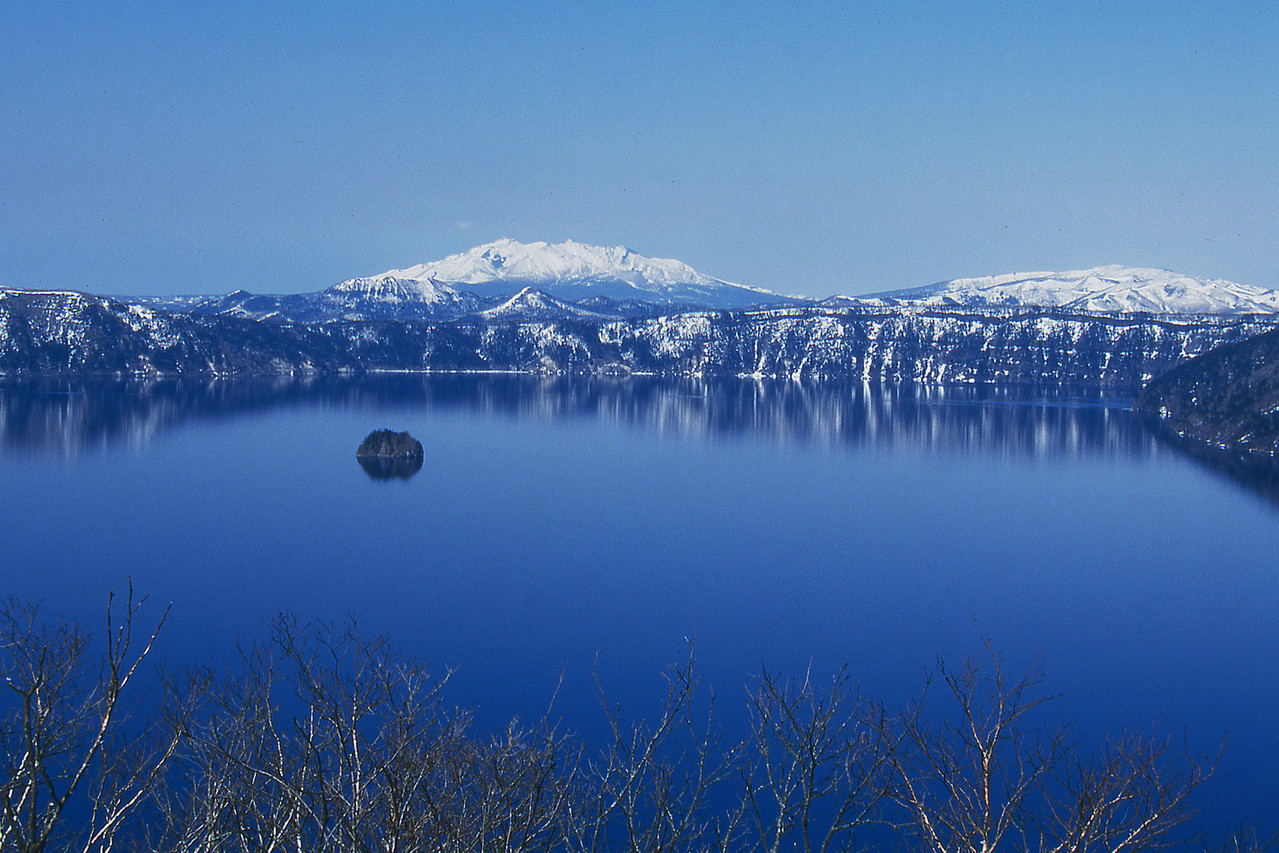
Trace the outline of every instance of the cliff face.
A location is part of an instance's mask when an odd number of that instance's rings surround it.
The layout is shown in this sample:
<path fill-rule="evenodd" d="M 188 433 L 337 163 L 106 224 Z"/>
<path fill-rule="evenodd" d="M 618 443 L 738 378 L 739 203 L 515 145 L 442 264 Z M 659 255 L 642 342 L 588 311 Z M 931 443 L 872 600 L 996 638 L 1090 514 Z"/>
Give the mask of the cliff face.
<path fill-rule="evenodd" d="M 1160 416 L 1166 426 L 1182 436 L 1222 448 L 1269 455 L 1279 454 L 1279 329 L 1246 340 L 1223 346 L 1172 370 L 1149 384 L 1136 400 L 1137 408 Z"/>
<path fill-rule="evenodd" d="M 1134 388 L 1193 356 L 1279 326 L 1279 316 L 1253 315 L 1247 317 L 1108 315 L 1045 309 L 981 309 L 901 307 L 811 307 L 677 313 L 656 317 L 615 320 L 566 319 L 534 321 L 346 321 L 311 324 L 262 322 L 239 317 L 174 313 L 85 294 L 0 290 L 0 373 L 15 375 L 126 374 L 207 376 L 327 373 L 368 370 L 496 370 L 541 373 L 651 373 L 676 376 L 752 375 L 897 381 L 1073 383 Z"/>
<path fill-rule="evenodd" d="M 0 290 L 0 374 L 19 375 L 131 374 L 148 375 L 189 375 L 274 374 L 323 369 L 341 358 L 324 336 L 310 333 L 305 327 L 292 328 L 285 334 L 253 320 L 172 313 L 109 298 L 73 292 Z"/>
<path fill-rule="evenodd" d="M 1167 319 L 1108 316 L 1034 309 L 984 310 L 902 309 L 792 309 L 726 314 L 683 315 L 602 327 L 601 338 L 617 347 L 625 364 L 675 374 L 728 373 L 739 375 L 849 377 L 871 380 L 939 382 L 1065 382 L 1134 387 L 1192 355 L 1268 327 L 1275 321 L 1230 321 L 1206 317 Z"/>

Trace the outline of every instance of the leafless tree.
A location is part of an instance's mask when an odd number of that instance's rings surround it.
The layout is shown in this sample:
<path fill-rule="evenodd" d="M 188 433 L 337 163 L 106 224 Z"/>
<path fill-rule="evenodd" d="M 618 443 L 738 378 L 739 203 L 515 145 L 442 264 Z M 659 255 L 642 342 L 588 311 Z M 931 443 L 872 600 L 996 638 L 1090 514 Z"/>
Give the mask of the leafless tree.
<path fill-rule="evenodd" d="M 1034 825 L 1040 836 L 1040 849 L 1046 853 L 1122 853 L 1167 847 L 1178 840 L 1172 834 L 1195 814 L 1190 795 L 1212 774 L 1216 760 L 1193 754 L 1188 748 L 1174 749 L 1169 737 L 1148 737 L 1131 733 L 1124 733 L 1105 742 L 1097 753 L 1074 750 L 1052 770 L 1056 787 L 1046 799 L 1042 815 L 1034 815 Z"/>
<path fill-rule="evenodd" d="M 3 765 L 0 780 L 0 849 L 36 853 L 46 850 L 110 850 L 127 819 L 136 812 L 161 780 L 179 742 L 177 730 L 145 725 L 144 720 L 130 720 L 123 699 L 152 648 L 167 613 L 161 616 L 154 630 L 138 639 L 133 632 L 143 599 L 135 600 L 130 586 L 122 615 L 113 610 L 114 596 L 107 601 L 105 651 L 96 653 L 88 633 L 78 626 L 61 624 L 51 627 L 42 622 L 37 606 L 11 601 L 0 607 L 0 664 L 3 668 L 4 704 L 0 735 Z M 174 718 L 183 718 L 190 706 L 182 701 L 174 707 Z"/>
<path fill-rule="evenodd" d="M 686 660 L 664 673 L 668 689 L 656 719 L 627 722 L 620 709 L 611 704 L 597 676 L 598 697 L 607 717 L 609 732 L 606 746 L 587 766 L 585 781 L 587 787 L 572 824 L 574 849 L 588 853 L 612 850 L 658 853 L 666 851 L 729 850 L 744 812 L 738 806 L 714 814 L 715 793 L 735 776 L 741 745 L 726 744 L 714 716 L 714 696 L 710 696 L 701 704 L 692 645 Z"/>
<path fill-rule="evenodd" d="M 892 757 L 898 776 L 895 796 L 919 845 L 933 853 L 995 853 L 998 849 L 1042 853 L 1113 853 L 1153 849 L 1173 843 L 1172 831 L 1192 816 L 1191 794 L 1211 775 L 1214 761 L 1170 749 L 1169 740 L 1151 740 L 1127 734 L 1106 742 L 1099 754 L 1090 754 L 1068 727 L 1048 727 L 1031 719 L 1038 708 L 1053 698 L 1041 691 L 1043 675 L 1038 665 L 1016 680 L 1006 676 L 1001 656 L 984 639 L 982 657 L 967 659 L 957 671 L 939 663 L 938 674 L 956 713 L 932 725 L 920 705 L 901 717 L 902 739 Z"/>
<path fill-rule="evenodd" d="M 323 851 L 512 850 L 544 849 L 563 835 L 578 754 L 573 742 L 546 725 L 522 728 L 513 722 L 500 736 L 484 739 L 470 737 L 468 715 L 446 709 L 438 695 L 448 677 L 433 680 L 424 664 L 396 654 L 382 638 L 361 638 L 350 624 L 313 628 L 284 617 L 276 622 L 272 644 L 243 652 L 240 670 L 214 697 L 211 712 L 187 733 L 187 796 L 165 801 L 169 830 L 161 847 L 174 851 Z"/>
<path fill-rule="evenodd" d="M 745 692 L 750 728 L 741 742 L 726 738 L 715 715 L 715 697 L 700 686 L 693 653 L 665 673 L 667 691 L 648 720 L 625 715 L 596 684 L 608 727 L 604 742 L 591 748 L 560 731 L 551 714 L 489 734 L 473 733 L 469 713 L 445 705 L 441 693 L 450 676 L 433 677 L 425 663 L 397 653 L 384 638 L 361 636 L 353 622 L 318 626 L 278 619 L 270 643 L 243 649 L 233 670 L 215 679 L 206 671 L 168 680 L 163 716 L 136 717 L 134 681 L 161 628 L 134 637 L 140 605 L 130 592 L 121 616 L 108 605 L 105 651 L 97 655 L 86 632 L 74 625 L 44 625 L 37 608 L 12 602 L 0 607 L 0 662 L 4 697 L 0 727 L 0 852 L 147 850 L 157 853 L 361 853 L 554 851 L 561 853 L 720 851 L 821 853 L 904 843 L 932 853 L 1131 853 L 1171 846 L 1193 812 L 1195 794 L 1217 763 L 1167 739 L 1123 733 L 1091 747 L 1069 729 L 1047 726 L 1041 669 L 1010 678 L 992 645 L 954 670 L 940 663 L 921 700 L 895 716 L 864 697 L 843 670 L 828 685 L 761 674 Z M 1219 853 L 1256 853 L 1266 847 L 1242 832 Z M 944 700 L 948 713 L 936 714 L 932 700 Z"/>
<path fill-rule="evenodd" d="M 1227 833 L 1224 841 L 1218 844 L 1215 848 L 1205 845 L 1203 849 L 1204 853 L 1269 853 L 1279 848 L 1279 833 L 1266 838 L 1259 837 L 1255 827 L 1247 826 L 1239 826 Z"/>
<path fill-rule="evenodd" d="M 844 670 L 840 671 L 826 689 L 815 688 L 808 672 L 803 681 L 781 680 L 764 671 L 746 695 L 752 718 L 751 733 L 743 753 L 742 782 L 748 829 L 742 840 L 742 847 L 776 853 L 781 850 L 826 851 L 854 849 L 858 830 L 883 821 L 881 804 L 891 790 L 895 734 L 889 729 L 882 707 L 863 698 Z"/>
<path fill-rule="evenodd" d="M 436 849 L 456 851 L 523 851 L 563 849 L 571 831 L 571 819 L 578 801 L 576 786 L 580 746 L 542 723 L 528 730 L 512 723 L 502 735 L 485 741 L 466 741 L 461 760 L 451 762 L 437 789 L 442 795 L 430 813 L 439 829 Z"/>

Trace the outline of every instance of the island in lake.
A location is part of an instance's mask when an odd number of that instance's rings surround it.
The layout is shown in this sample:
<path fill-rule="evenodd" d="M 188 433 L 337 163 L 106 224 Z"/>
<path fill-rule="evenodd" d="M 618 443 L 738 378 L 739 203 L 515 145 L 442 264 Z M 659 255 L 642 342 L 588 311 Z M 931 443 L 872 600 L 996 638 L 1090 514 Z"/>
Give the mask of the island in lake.
<path fill-rule="evenodd" d="M 422 468 L 424 457 L 422 445 L 407 432 L 398 432 L 388 429 L 380 429 L 372 432 L 366 437 L 357 450 L 357 459 L 370 477 L 377 480 L 409 479 Z"/>

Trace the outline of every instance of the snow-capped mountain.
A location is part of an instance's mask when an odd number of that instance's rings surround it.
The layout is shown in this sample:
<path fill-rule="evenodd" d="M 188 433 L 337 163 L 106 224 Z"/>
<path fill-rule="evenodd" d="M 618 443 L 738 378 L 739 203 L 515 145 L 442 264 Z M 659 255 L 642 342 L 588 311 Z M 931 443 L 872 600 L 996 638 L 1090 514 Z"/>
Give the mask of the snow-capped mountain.
<path fill-rule="evenodd" d="M 1104 312 L 1145 312 L 1155 314 L 1234 314 L 1279 312 L 1279 292 L 1222 280 L 1198 278 L 1165 270 L 1109 266 L 1063 272 L 1037 272 L 957 279 L 923 287 L 877 294 L 867 297 L 893 303 L 970 306 L 1033 306 Z"/>
<path fill-rule="evenodd" d="M 510 239 L 502 239 L 432 262 L 386 273 L 374 279 L 390 277 L 403 282 L 419 282 L 425 288 L 447 287 L 485 297 L 508 297 L 530 286 L 566 302 L 600 295 L 615 300 L 636 299 L 658 304 L 692 304 L 716 308 L 731 308 L 792 301 L 770 291 L 727 282 L 700 273 L 678 260 L 645 257 L 624 247 L 598 247 L 569 240 L 561 243 L 534 242 L 526 244 Z"/>
<path fill-rule="evenodd" d="M 706 276 L 677 260 L 648 258 L 622 247 L 599 247 L 574 242 L 525 244 L 507 238 L 429 263 L 347 280 L 317 292 L 279 295 L 249 293 L 241 290 L 224 296 L 151 298 L 143 301 L 164 310 L 286 322 L 389 320 L 446 321 L 470 317 L 488 321 L 593 315 L 605 318 L 648 315 L 683 309 L 730 309 L 772 304 L 794 304 L 804 301 Z M 520 302 L 505 308 L 504 304 L 530 287 L 556 303 L 537 306 Z"/>
<path fill-rule="evenodd" d="M 1107 267 L 1061 273 L 1035 273 L 964 279 L 862 299 L 839 297 L 818 302 L 792 299 L 702 276 L 678 261 L 647 259 L 625 249 L 502 240 L 438 262 L 340 283 L 320 292 L 271 296 L 238 291 L 225 296 L 140 303 L 78 293 L 0 289 L 0 375 L 57 375 L 83 373 L 208 375 L 347 372 L 365 370 L 506 370 L 559 373 L 836 377 L 873 381 L 1074 383 L 1134 387 L 1199 353 L 1279 327 L 1279 292 L 1157 270 Z M 726 311 L 736 299 L 755 307 Z"/>

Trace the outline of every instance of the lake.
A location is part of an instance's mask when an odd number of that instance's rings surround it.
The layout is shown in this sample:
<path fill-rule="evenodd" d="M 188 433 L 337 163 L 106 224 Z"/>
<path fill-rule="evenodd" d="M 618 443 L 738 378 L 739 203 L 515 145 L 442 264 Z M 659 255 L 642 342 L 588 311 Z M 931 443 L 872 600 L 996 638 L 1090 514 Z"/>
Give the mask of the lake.
<path fill-rule="evenodd" d="M 1279 608 L 1279 480 L 1267 468 L 1180 448 L 1157 434 L 1120 399 L 1072 389 L 925 388 L 781 382 L 549 379 L 509 376 L 386 376 L 226 383 L 8 382 L 0 385 L 0 535 L 5 595 L 43 602 L 46 613 L 99 626 L 106 595 L 127 585 L 173 607 L 158 653 L 172 663 L 230 659 L 237 641 L 258 642 L 280 610 L 320 620 L 353 614 L 364 631 L 385 633 L 401 650 L 454 669 L 448 696 L 474 708 L 482 726 L 541 714 L 563 677 L 556 708 L 568 726 L 589 734 L 601 730 L 593 672 L 623 706 L 650 714 L 662 697 L 661 671 L 695 646 L 702 678 L 721 697 L 725 726 L 741 723 L 741 687 L 759 670 L 828 676 L 844 663 L 866 692 L 895 706 L 917 696 L 937 657 L 956 664 L 988 638 L 1018 671 L 1042 656 L 1055 714 L 1092 734 L 1156 725 L 1208 753 L 1230 734 L 1206 820 L 1217 826 L 1246 821 L 1274 831 L 1273 802 L 1279 791 Z M 409 431 L 425 445 L 424 467 L 410 478 L 371 478 L 355 460 L 355 449 L 368 431 L 384 427 Z"/>

